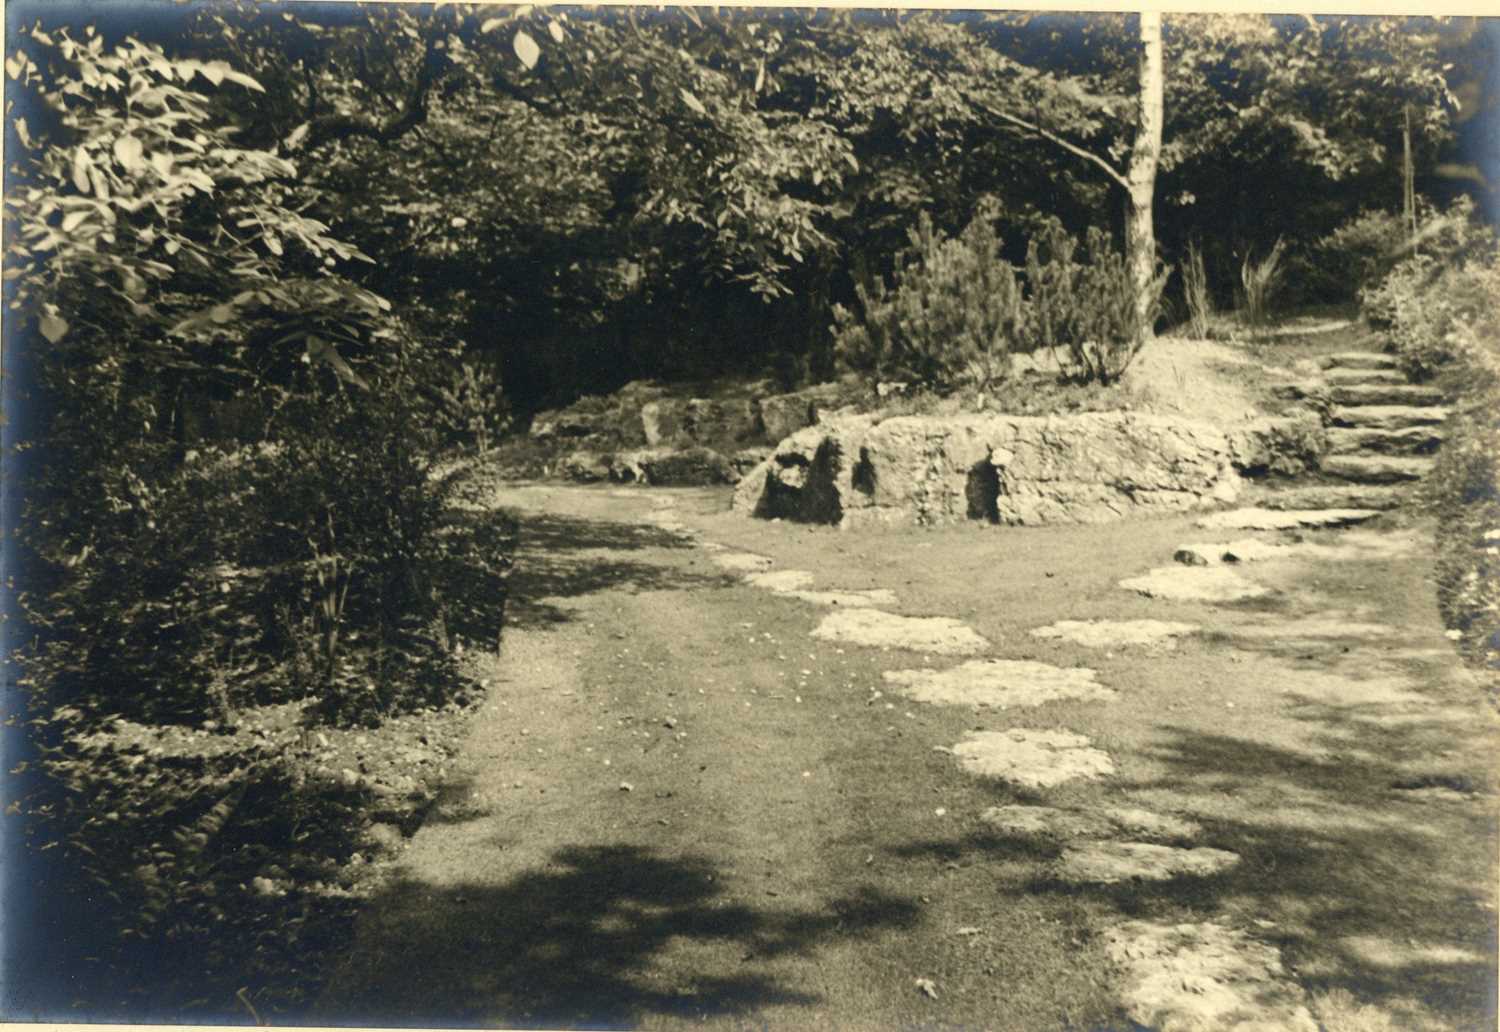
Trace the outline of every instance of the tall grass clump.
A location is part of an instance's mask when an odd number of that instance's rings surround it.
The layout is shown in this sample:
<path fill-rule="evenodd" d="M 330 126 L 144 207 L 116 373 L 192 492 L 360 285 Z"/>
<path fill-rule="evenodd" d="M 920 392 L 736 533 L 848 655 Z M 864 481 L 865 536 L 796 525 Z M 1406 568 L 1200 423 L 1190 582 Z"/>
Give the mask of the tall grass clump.
<path fill-rule="evenodd" d="M 1245 321 L 1254 326 L 1265 325 L 1270 319 L 1272 295 L 1280 284 L 1282 271 L 1281 262 L 1285 252 L 1285 242 L 1279 238 L 1266 256 L 1258 262 L 1254 261 L 1251 252 L 1247 252 L 1241 267 L 1242 297 L 1242 307 Z"/>
<path fill-rule="evenodd" d="M 1214 311 L 1203 254 L 1195 242 L 1189 242 L 1185 259 L 1180 266 L 1184 298 L 1190 330 L 1195 339 L 1207 339 L 1211 330 L 1211 322 Z"/>

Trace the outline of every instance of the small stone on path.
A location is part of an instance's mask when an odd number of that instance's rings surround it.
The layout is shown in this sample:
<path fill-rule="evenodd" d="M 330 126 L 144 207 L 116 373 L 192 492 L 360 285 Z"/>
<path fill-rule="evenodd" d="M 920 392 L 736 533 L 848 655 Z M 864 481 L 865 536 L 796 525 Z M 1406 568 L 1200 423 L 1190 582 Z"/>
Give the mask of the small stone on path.
<path fill-rule="evenodd" d="M 1113 884 L 1128 881 L 1164 881 L 1183 876 L 1204 877 L 1220 873 L 1238 864 L 1240 857 L 1232 852 L 1202 847 L 1189 849 L 1142 842 L 1093 842 L 1066 849 L 1053 868 L 1054 877 L 1068 883 Z"/>
<path fill-rule="evenodd" d="M 1138 1025 L 1165 1032 L 1208 1032 L 1213 1029 L 1265 1032 L 1318 1032 L 1318 1025 L 1307 1008 L 1305 991 L 1286 974 L 1278 950 L 1241 932 L 1212 923 L 1168 925 L 1145 921 L 1130 921 L 1104 932 L 1105 952 L 1123 972 L 1123 1003 L 1127 1016 Z"/>
<path fill-rule="evenodd" d="M 1067 620 L 1031 630 L 1031 635 L 1039 638 L 1068 640 L 1078 645 L 1093 648 L 1112 648 L 1139 645 L 1175 648 L 1175 638 L 1193 634 L 1201 629 L 1197 624 L 1141 619 L 1121 621 L 1099 620 L 1081 621 Z"/>
<path fill-rule="evenodd" d="M 1157 568 L 1142 576 L 1121 581 L 1120 586 L 1149 597 L 1173 600 L 1223 602 L 1260 597 L 1271 593 L 1269 589 L 1250 581 L 1223 567 L 1191 567 L 1173 566 Z"/>
<path fill-rule="evenodd" d="M 1104 777 L 1114 773 L 1114 765 L 1107 753 L 1091 747 L 1091 740 L 1085 736 L 1064 730 L 1009 729 L 1004 731 L 974 732 L 952 750 L 970 773 L 998 778 L 1024 787 L 1047 788 L 1075 779 Z"/>
<path fill-rule="evenodd" d="M 1253 508 L 1244 508 L 1211 514 L 1197 521 L 1197 526 L 1206 529 L 1273 530 L 1347 526 L 1373 519 L 1381 513 L 1377 510 L 1361 509 L 1280 510 Z"/>
<path fill-rule="evenodd" d="M 882 675 L 886 681 L 902 687 L 903 694 L 918 701 L 937 704 L 988 706 L 1004 709 L 1010 706 L 1033 706 L 1061 699 L 1112 700 L 1117 692 L 1098 683 L 1096 671 L 1088 668 L 1063 668 L 1040 662 L 1005 660 L 972 660 L 949 669 L 887 671 Z"/>
<path fill-rule="evenodd" d="M 814 637 L 869 647 L 890 647 L 943 655 L 974 655 L 985 651 L 991 646 L 988 641 L 960 621 L 946 617 L 910 617 L 868 608 L 857 608 L 830 613 L 812 632 Z"/>

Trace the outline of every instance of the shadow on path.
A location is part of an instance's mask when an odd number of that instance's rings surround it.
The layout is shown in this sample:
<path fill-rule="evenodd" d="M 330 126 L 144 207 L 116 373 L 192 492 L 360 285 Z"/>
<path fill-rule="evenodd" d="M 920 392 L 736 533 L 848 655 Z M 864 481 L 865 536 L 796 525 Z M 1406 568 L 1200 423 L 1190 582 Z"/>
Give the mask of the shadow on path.
<path fill-rule="evenodd" d="M 575 618 L 559 601 L 614 588 L 643 591 L 720 587 L 726 580 L 719 572 L 694 573 L 681 568 L 672 552 L 686 559 L 694 548 L 690 542 L 657 527 L 523 510 L 515 513 L 520 522 L 518 552 L 508 591 L 506 627 L 523 628 L 547 627 Z"/>
<path fill-rule="evenodd" d="M 812 911 L 762 910 L 726 899 L 712 863 L 700 857 L 665 857 L 637 845 L 562 848 L 543 865 L 498 885 L 470 883 L 437 888 L 409 879 L 392 882 L 367 908 L 378 919 L 377 939 L 393 946 L 377 956 L 362 955 L 361 969 L 346 971 L 324 1003 L 319 1020 L 394 1026 L 516 1024 L 526 1027 L 629 1027 L 651 1014 L 697 1017 L 742 1013 L 776 1004 L 815 1005 L 820 997 L 785 985 L 759 965 L 765 959 L 808 951 L 822 942 L 879 927 L 912 925 L 918 912 L 915 903 L 867 889 Z M 664 970 L 653 959 L 672 943 L 681 952 L 683 939 L 721 959 L 706 964 L 701 953 L 690 974 Z"/>

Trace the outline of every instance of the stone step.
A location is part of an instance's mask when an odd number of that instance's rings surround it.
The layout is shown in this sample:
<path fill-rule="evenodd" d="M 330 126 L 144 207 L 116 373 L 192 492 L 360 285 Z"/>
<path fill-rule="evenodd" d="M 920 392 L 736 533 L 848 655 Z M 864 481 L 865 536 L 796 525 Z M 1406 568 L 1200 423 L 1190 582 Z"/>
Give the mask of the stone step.
<path fill-rule="evenodd" d="M 1421 426 L 1434 426 L 1446 421 L 1449 409 L 1439 406 L 1375 405 L 1361 405 L 1352 407 L 1339 407 L 1332 410 L 1331 419 L 1336 426 L 1375 429 L 1397 429 Z"/>
<path fill-rule="evenodd" d="M 1196 526 L 1213 530 L 1231 529 L 1248 530 L 1284 530 L 1334 528 L 1355 525 L 1378 517 L 1381 513 L 1377 510 L 1356 508 L 1327 508 L 1296 510 L 1289 509 L 1277 510 L 1260 507 L 1252 507 L 1214 513 L 1199 519 Z"/>
<path fill-rule="evenodd" d="M 1398 370 L 1383 369 L 1341 368 L 1336 367 L 1325 372 L 1325 379 L 1332 385 L 1405 384 L 1409 382 L 1406 376 Z"/>
<path fill-rule="evenodd" d="M 1419 480 L 1432 468 L 1433 460 L 1424 458 L 1385 456 L 1331 455 L 1322 460 L 1320 467 L 1321 473 L 1365 484 L 1388 484 Z"/>
<path fill-rule="evenodd" d="M 1382 406 L 1387 405 L 1432 406 L 1440 405 L 1444 399 L 1442 392 L 1432 387 L 1406 384 L 1333 385 L 1329 393 L 1334 404 L 1352 406 Z"/>
<path fill-rule="evenodd" d="M 1441 429 L 1430 427 L 1409 427 L 1394 430 L 1374 428 L 1333 428 L 1328 431 L 1328 438 L 1333 454 L 1346 454 L 1358 452 L 1374 452 L 1386 454 L 1425 454 L 1436 450 L 1445 438 Z"/>
<path fill-rule="evenodd" d="M 1397 369 L 1397 362 L 1395 357 L 1384 353 L 1364 351 L 1347 351 L 1324 356 L 1321 362 L 1324 368 L 1369 369 Z"/>
<path fill-rule="evenodd" d="M 1337 485 L 1307 485 L 1266 492 L 1255 498 L 1255 502 L 1266 510 L 1345 510 L 1384 511 L 1400 507 L 1407 494 L 1402 488 L 1394 486 L 1341 484 Z"/>

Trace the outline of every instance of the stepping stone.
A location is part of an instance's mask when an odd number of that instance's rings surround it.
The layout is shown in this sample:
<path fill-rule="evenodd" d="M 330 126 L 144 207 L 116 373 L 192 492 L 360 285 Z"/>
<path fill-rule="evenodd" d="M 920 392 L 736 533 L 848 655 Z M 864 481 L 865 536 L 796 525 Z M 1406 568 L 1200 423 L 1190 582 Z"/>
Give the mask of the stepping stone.
<path fill-rule="evenodd" d="M 869 647 L 886 647 L 946 655 L 974 655 L 989 650 L 990 643 L 962 622 L 948 617 L 913 617 L 894 614 L 871 608 L 858 608 L 831 613 L 812 631 L 813 637 Z"/>
<path fill-rule="evenodd" d="M 1399 633 L 1395 627 L 1386 624 L 1329 618 L 1308 618 L 1287 621 L 1237 626 L 1228 632 L 1235 636 L 1259 639 L 1291 641 L 1328 638 L 1359 638 L 1382 639 Z"/>
<path fill-rule="evenodd" d="M 895 593 L 889 589 L 869 589 L 865 590 L 829 590 L 825 591 L 799 590 L 783 592 L 791 597 L 816 605 L 853 607 L 857 608 L 894 606 L 898 604 L 898 599 Z"/>
<path fill-rule="evenodd" d="M 1149 843 L 1100 841 L 1066 849 L 1052 868 L 1052 873 L 1059 881 L 1105 885 L 1131 881 L 1165 881 L 1180 877 L 1208 877 L 1232 868 L 1239 863 L 1240 857 L 1233 852 L 1202 847 L 1184 848 Z"/>
<path fill-rule="evenodd" d="M 1324 375 L 1329 384 L 1350 384 L 1357 385 L 1380 384 L 1405 384 L 1409 382 L 1407 377 L 1396 369 L 1379 369 L 1336 367 L 1328 370 Z"/>
<path fill-rule="evenodd" d="M 1299 510 L 1277 510 L 1257 508 L 1243 508 L 1213 514 L 1198 520 L 1197 526 L 1206 529 L 1274 530 L 1347 526 L 1367 521 L 1381 514 L 1376 509 L 1342 508 Z"/>
<path fill-rule="evenodd" d="M 979 818 L 999 832 L 1019 837 L 1061 840 L 1084 838 L 1105 838 L 1121 833 L 1150 838 L 1175 839 L 1190 839 L 1201 832 L 1201 827 L 1194 822 L 1137 808 L 1116 807 L 1093 810 L 1072 810 L 1049 807 L 1014 804 L 988 808 Z"/>
<path fill-rule="evenodd" d="M 1004 709 L 1010 706 L 1033 706 L 1061 699 L 1075 699 L 1109 701 L 1117 695 L 1115 691 L 1098 683 L 1096 671 L 1088 668 L 1062 668 L 1039 662 L 1006 660 L 972 660 L 946 670 L 909 670 L 884 672 L 883 677 L 887 682 L 901 687 L 903 694 L 917 701 L 938 704 L 988 706 Z"/>
<path fill-rule="evenodd" d="M 1085 621 L 1061 621 L 1031 630 L 1032 636 L 1048 639 L 1063 639 L 1088 648 L 1112 648 L 1132 646 L 1154 646 L 1168 649 L 1176 647 L 1176 638 L 1192 634 L 1201 629 L 1197 624 L 1141 619 L 1122 621 L 1097 620 Z"/>
<path fill-rule="evenodd" d="M 809 591 L 815 579 L 811 572 L 795 570 L 750 573 L 745 579 L 749 584 L 817 605 L 857 607 L 888 606 L 896 605 L 898 600 L 894 592 L 888 589 Z"/>
<path fill-rule="evenodd" d="M 1414 406 L 1402 404 L 1380 405 L 1368 404 L 1358 407 L 1335 407 L 1329 417 L 1335 426 L 1380 429 L 1397 429 L 1420 426 L 1432 426 L 1441 424 L 1448 418 L 1449 410 L 1441 405 Z"/>
<path fill-rule="evenodd" d="M 1211 1030 L 1238 1030 L 1249 1032 L 1318 1032 L 1319 1026 L 1308 1009 L 1306 992 L 1286 973 L 1278 950 L 1243 933 L 1211 922 L 1172 925 L 1145 921 L 1129 921 L 1103 933 L 1105 952 L 1121 971 L 1122 1003 L 1128 1018 L 1138 1026 L 1169 1032 L 1207 1032 Z"/>
<path fill-rule="evenodd" d="M 1344 454 L 1355 452 L 1376 452 L 1388 454 L 1418 454 L 1429 453 L 1437 449 L 1444 439 L 1444 432 L 1439 428 L 1418 426 L 1398 429 L 1356 428 L 1333 428 L 1328 431 L 1328 438 L 1334 454 Z"/>
<path fill-rule="evenodd" d="M 773 560 L 767 557 L 750 553 L 736 552 L 726 552 L 712 555 L 712 561 L 724 569 L 733 572 L 745 573 L 765 570 L 773 565 Z"/>
<path fill-rule="evenodd" d="M 754 586 L 780 593 L 793 591 L 809 587 L 815 580 L 814 575 L 808 571 L 794 570 L 777 571 L 752 573 L 745 577 L 746 581 Z"/>
<path fill-rule="evenodd" d="M 1321 473 L 1363 483 L 1387 484 L 1419 480 L 1432 469 L 1433 461 L 1429 458 L 1378 456 L 1331 455 L 1324 458 L 1320 465 Z"/>
<path fill-rule="evenodd" d="M 1220 566 L 1204 567 L 1171 566 L 1157 568 L 1142 576 L 1121 581 L 1119 586 L 1153 598 L 1188 601 L 1225 602 L 1260 597 L 1271 594 L 1271 590 L 1244 578 L 1232 571 Z"/>
<path fill-rule="evenodd" d="M 1370 510 L 1388 510 L 1400 507 L 1408 494 L 1399 486 L 1341 484 L 1337 485 L 1309 485 L 1265 492 L 1256 498 L 1261 508 L 1283 510 L 1357 509 Z"/>
<path fill-rule="evenodd" d="M 1404 384 L 1400 385 L 1333 385 L 1330 390 L 1330 397 L 1335 404 L 1347 406 L 1383 406 L 1390 405 L 1413 406 L 1436 406 L 1442 404 L 1445 395 L 1437 389 L 1425 386 Z"/>
<path fill-rule="evenodd" d="M 1114 774 L 1113 762 L 1107 753 L 1091 747 L 1091 740 L 1085 736 L 1064 730 L 1009 729 L 1004 731 L 974 732 L 952 750 L 969 772 L 977 775 L 998 778 L 1026 788 L 1042 789 L 1080 778 L 1098 778 Z"/>
<path fill-rule="evenodd" d="M 1351 351 L 1331 354 L 1324 357 L 1320 363 L 1326 368 L 1340 367 L 1348 369 L 1396 369 L 1398 365 L 1396 358 L 1391 355 L 1377 352 L 1361 351 Z"/>

